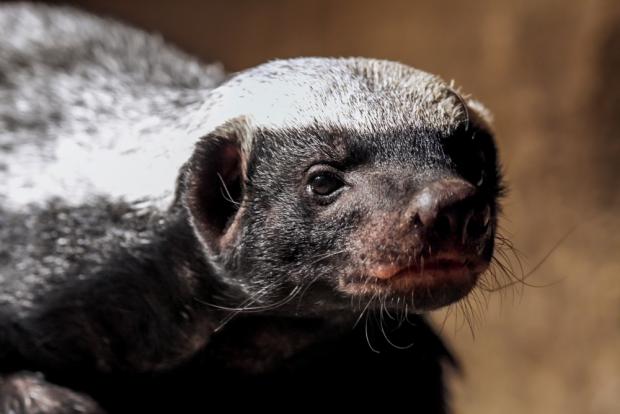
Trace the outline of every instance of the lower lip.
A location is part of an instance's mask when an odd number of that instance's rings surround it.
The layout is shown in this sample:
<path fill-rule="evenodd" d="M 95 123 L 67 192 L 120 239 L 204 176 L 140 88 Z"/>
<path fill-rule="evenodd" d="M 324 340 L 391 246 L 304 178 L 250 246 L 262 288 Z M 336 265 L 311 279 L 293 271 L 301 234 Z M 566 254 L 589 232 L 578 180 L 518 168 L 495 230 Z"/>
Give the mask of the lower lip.
<path fill-rule="evenodd" d="M 469 273 L 469 270 L 465 263 L 452 260 L 434 260 L 436 261 L 431 261 L 399 270 L 387 279 L 409 278 L 407 277 L 422 278 L 431 277 L 438 274 L 458 274 Z"/>
<path fill-rule="evenodd" d="M 477 265 L 451 260 L 434 260 L 427 263 L 396 270 L 387 277 L 368 276 L 343 278 L 339 287 L 346 293 L 357 295 L 361 295 L 381 293 L 392 294 L 417 292 L 448 291 L 468 292 L 474 285 L 479 275 L 487 266 Z"/>
<path fill-rule="evenodd" d="M 423 278 L 437 274 L 446 273 L 458 273 L 469 272 L 466 262 L 462 260 L 460 261 L 448 259 L 437 259 L 425 262 L 423 261 L 412 266 L 405 267 L 393 265 L 379 265 L 374 267 L 372 272 L 367 276 L 371 280 L 375 279 L 384 280 L 394 280 L 405 277 Z"/>

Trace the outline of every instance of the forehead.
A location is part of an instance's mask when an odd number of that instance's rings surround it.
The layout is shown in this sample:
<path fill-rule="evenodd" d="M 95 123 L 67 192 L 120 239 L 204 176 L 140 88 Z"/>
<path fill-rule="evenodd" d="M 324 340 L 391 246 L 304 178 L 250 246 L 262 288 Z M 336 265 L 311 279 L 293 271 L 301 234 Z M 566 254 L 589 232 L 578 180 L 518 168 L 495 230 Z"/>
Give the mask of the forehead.
<path fill-rule="evenodd" d="M 398 63 L 366 59 L 298 59 L 290 61 L 272 62 L 243 73 L 235 77 L 216 91 L 215 104 L 207 112 L 206 122 L 213 128 L 233 118 L 244 118 L 254 129 L 275 130 L 301 129 L 323 126 L 366 134 L 378 133 L 387 134 L 396 130 L 410 129 L 415 130 L 433 129 L 446 131 L 453 128 L 454 121 L 462 117 L 462 104 L 447 84 L 437 77 Z"/>
<path fill-rule="evenodd" d="M 285 169 L 303 170 L 315 163 L 327 163 L 339 168 L 346 169 L 360 167 L 366 165 L 387 163 L 392 167 L 403 165 L 411 166 L 418 165 L 425 168 L 447 163 L 442 142 L 446 136 L 443 131 L 433 129 L 401 128 L 371 132 L 334 126 L 317 125 L 311 127 L 284 129 L 261 129 L 256 133 L 251 162 L 255 167 L 259 164 L 269 170 L 274 169 L 278 170 Z"/>

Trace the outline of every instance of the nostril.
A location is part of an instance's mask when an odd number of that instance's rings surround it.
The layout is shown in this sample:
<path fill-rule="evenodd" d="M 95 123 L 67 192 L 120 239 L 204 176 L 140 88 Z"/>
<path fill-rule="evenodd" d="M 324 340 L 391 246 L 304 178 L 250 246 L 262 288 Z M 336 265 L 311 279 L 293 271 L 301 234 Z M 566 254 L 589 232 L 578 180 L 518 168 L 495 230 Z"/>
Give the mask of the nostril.
<path fill-rule="evenodd" d="M 482 209 L 474 212 L 470 218 L 468 222 L 465 230 L 468 237 L 473 239 L 477 239 L 484 235 L 487 231 L 490 223 L 490 207 L 487 205 Z"/>
<path fill-rule="evenodd" d="M 434 225 L 434 232 L 438 238 L 443 239 L 447 238 L 451 235 L 452 231 L 451 221 L 447 214 L 440 214 L 437 218 Z"/>

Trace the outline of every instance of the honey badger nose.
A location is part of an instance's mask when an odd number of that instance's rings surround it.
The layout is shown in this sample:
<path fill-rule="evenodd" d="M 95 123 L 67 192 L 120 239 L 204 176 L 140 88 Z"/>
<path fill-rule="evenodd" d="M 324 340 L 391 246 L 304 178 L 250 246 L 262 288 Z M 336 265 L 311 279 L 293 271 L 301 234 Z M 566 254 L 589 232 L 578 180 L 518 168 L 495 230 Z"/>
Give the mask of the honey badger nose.
<path fill-rule="evenodd" d="M 415 229 L 431 237 L 443 240 L 451 239 L 464 243 L 468 241 L 475 241 L 485 234 L 489 223 L 490 209 L 488 205 L 480 206 L 476 201 L 476 188 L 466 181 L 454 178 L 437 180 L 430 184 L 417 193 L 410 205 L 407 212 L 407 217 Z"/>

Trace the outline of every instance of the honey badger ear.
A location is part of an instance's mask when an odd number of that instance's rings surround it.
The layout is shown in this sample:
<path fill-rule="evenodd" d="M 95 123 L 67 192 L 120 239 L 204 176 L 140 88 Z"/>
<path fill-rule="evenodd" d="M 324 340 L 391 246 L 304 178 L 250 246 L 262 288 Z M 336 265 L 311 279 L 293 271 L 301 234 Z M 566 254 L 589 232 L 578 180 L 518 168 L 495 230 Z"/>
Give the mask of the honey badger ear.
<path fill-rule="evenodd" d="M 493 117 L 490 111 L 480 102 L 474 99 L 467 99 L 467 105 L 473 118 L 473 122 L 479 126 L 491 132 L 493 121 Z"/>
<path fill-rule="evenodd" d="M 248 137 L 249 129 L 243 120 L 232 120 L 199 140 L 192 155 L 185 168 L 181 195 L 184 204 L 189 213 L 191 222 L 203 244 L 213 254 L 219 254 L 224 246 L 233 240 L 238 230 L 238 218 L 242 205 L 247 158 L 243 144 Z"/>

